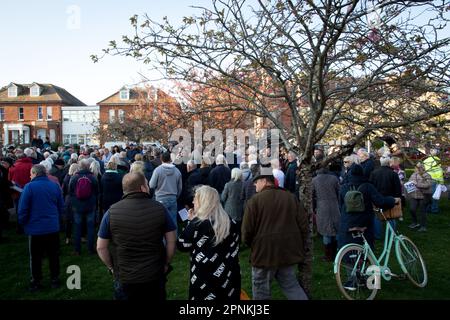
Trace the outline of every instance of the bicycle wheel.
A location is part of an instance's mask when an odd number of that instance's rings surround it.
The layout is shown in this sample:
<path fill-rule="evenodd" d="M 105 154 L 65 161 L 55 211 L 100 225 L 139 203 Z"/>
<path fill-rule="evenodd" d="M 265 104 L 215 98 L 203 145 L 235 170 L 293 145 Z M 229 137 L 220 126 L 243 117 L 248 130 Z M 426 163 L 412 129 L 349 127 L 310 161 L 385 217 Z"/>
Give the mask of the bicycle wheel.
<path fill-rule="evenodd" d="M 426 268 L 424 260 L 415 244 L 408 238 L 402 235 L 397 242 L 395 246 L 397 259 L 403 271 L 411 281 L 415 285 L 422 288 L 426 286 L 428 280 Z"/>
<path fill-rule="evenodd" d="M 337 284 L 341 292 L 345 297 L 346 299 L 353 300 L 372 300 L 377 293 L 378 289 L 369 289 L 366 282 L 367 280 L 366 271 L 368 267 L 375 264 L 375 262 L 371 256 L 363 257 L 365 256 L 363 247 L 360 245 L 354 244 L 356 245 L 351 245 L 340 251 L 336 259 L 337 268 L 336 277 Z"/>

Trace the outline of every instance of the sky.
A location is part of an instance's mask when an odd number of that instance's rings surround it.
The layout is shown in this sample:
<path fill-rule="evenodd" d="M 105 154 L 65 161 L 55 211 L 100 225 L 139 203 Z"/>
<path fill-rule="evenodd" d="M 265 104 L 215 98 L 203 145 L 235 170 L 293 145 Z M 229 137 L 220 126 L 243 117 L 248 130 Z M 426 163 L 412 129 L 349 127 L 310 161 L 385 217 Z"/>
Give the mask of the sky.
<path fill-rule="evenodd" d="M 90 58 L 90 54 L 101 54 L 101 50 L 107 47 L 110 40 L 120 40 L 121 36 L 132 31 L 129 18 L 135 14 L 140 15 L 146 13 L 152 18 L 161 21 L 163 16 L 167 16 L 174 22 L 197 11 L 189 6 L 207 4 L 208 0 L 97 0 L 15 0 L 13 1 L 3 1 L 0 7 L 0 75 L 0 88 L 12 82 L 21 83 L 49 83 L 62 87 L 88 105 L 93 105 L 117 91 L 124 85 L 132 85 L 142 81 L 140 73 L 151 79 L 158 79 L 159 75 L 149 71 L 149 67 L 130 58 L 109 56 L 94 64 Z"/>
<path fill-rule="evenodd" d="M 13 1 L 3 1 L 0 7 L 0 76 L 0 88 L 12 82 L 21 83 L 50 83 L 64 88 L 85 103 L 89 105 L 94 105 L 117 91 L 124 85 L 133 85 L 142 81 L 141 73 L 151 80 L 160 78 L 160 74 L 150 71 L 148 66 L 131 58 L 115 56 L 107 56 L 95 65 L 89 57 L 93 54 L 100 54 L 111 40 L 120 40 L 122 35 L 132 32 L 129 18 L 135 14 L 141 15 L 145 13 L 158 22 L 166 15 L 171 22 L 181 21 L 182 17 L 200 12 L 190 6 L 209 6 L 211 0 L 48 0 L 15 0 Z"/>

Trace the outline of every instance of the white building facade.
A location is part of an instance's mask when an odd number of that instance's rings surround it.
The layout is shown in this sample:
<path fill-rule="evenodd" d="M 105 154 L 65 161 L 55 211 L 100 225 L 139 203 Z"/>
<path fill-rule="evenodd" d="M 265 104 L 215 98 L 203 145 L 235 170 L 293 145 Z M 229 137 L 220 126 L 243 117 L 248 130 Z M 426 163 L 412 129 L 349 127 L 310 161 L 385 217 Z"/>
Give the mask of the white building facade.
<path fill-rule="evenodd" d="M 62 107 L 62 129 L 63 143 L 66 144 L 91 145 L 99 145 L 99 140 L 95 136 L 95 132 L 99 123 L 99 106 L 78 106 Z"/>

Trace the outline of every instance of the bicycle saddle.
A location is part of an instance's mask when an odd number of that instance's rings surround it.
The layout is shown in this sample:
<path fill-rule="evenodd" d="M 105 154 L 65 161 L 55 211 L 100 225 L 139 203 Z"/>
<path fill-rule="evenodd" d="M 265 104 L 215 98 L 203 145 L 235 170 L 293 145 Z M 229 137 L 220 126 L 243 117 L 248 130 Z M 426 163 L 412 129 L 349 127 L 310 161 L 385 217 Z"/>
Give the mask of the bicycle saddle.
<path fill-rule="evenodd" d="M 364 231 L 368 228 L 366 227 L 351 227 L 353 228 L 349 228 L 348 231 L 349 232 L 363 232 L 361 233 L 366 232 Z"/>

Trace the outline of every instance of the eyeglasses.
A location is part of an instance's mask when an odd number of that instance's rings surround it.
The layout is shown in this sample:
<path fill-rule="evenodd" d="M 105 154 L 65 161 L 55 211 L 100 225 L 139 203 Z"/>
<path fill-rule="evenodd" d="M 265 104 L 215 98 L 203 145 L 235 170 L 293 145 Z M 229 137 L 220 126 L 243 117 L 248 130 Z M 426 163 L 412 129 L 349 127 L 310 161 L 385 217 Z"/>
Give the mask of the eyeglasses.
<path fill-rule="evenodd" d="M 350 161 L 344 161 L 344 163 L 350 163 Z"/>

